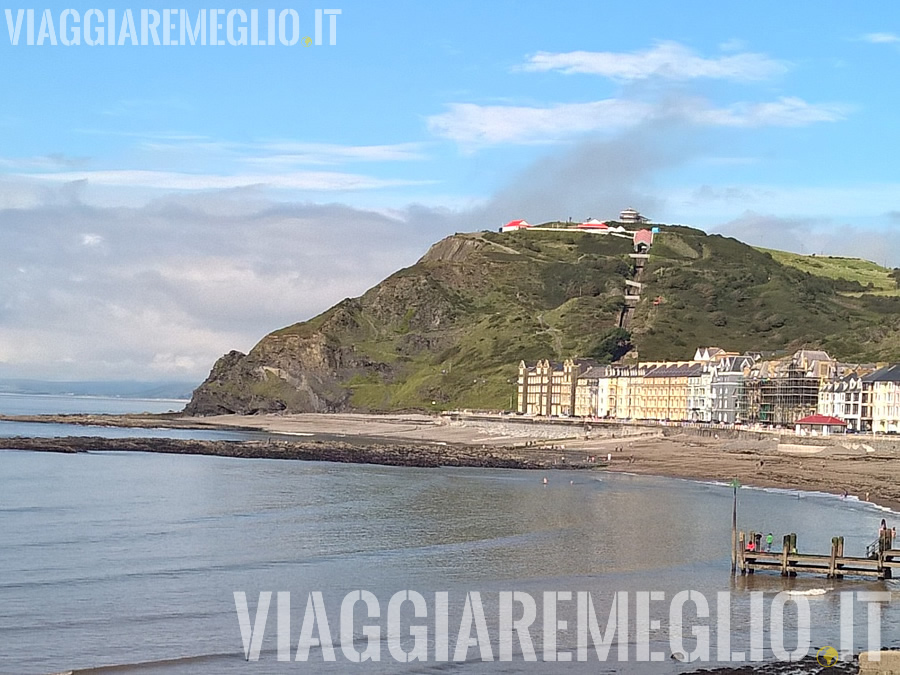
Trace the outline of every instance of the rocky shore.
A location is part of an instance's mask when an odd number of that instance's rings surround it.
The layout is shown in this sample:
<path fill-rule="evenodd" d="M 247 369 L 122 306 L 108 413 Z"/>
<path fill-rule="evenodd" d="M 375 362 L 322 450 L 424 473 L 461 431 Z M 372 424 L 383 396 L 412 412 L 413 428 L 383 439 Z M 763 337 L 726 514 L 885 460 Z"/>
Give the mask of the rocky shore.
<path fill-rule="evenodd" d="M 139 438 L 117 439 L 96 437 L 30 438 L 0 438 L 0 449 L 8 449 L 62 453 L 107 452 L 142 452 L 207 455 L 236 458 L 279 459 L 357 463 L 431 468 L 445 466 L 518 469 L 593 468 L 598 465 L 586 463 L 559 462 L 558 452 L 529 452 L 527 457 L 518 448 L 493 447 L 486 449 L 460 445 L 356 443 L 337 441 L 213 441 L 158 438 Z"/>

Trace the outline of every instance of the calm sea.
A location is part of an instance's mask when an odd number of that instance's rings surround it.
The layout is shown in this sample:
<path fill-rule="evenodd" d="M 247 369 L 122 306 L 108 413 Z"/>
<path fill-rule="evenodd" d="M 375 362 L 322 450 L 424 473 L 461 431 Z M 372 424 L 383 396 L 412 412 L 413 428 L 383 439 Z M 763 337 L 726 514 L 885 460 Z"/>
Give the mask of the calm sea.
<path fill-rule="evenodd" d="M 182 410 L 188 401 L 169 399 L 146 399 L 48 395 L 24 395 L 0 393 L 0 414 L 13 415 L 58 414 L 98 414 L 161 413 Z"/>
<path fill-rule="evenodd" d="M 182 410 L 187 401 L 166 399 L 141 399 L 74 396 L 0 394 L 0 414 L 7 415 L 161 413 Z M 0 421 L 0 437 L 6 438 L 19 436 L 48 438 L 64 436 L 100 436 L 109 438 L 152 437 L 205 440 L 238 440 L 263 436 L 260 434 L 212 430 L 138 429 L 47 423 Z"/>
<path fill-rule="evenodd" d="M 681 672 L 710 664 L 683 665 L 669 659 L 669 600 L 681 590 L 700 591 L 716 613 L 716 592 L 732 591 L 731 650 L 748 650 L 750 592 L 763 591 L 766 604 L 765 656 L 772 659 L 768 604 L 780 590 L 802 593 L 811 610 L 813 648 L 837 643 L 841 591 L 884 591 L 896 594 L 896 582 L 830 581 L 817 576 L 789 579 L 763 574 L 731 580 L 729 557 L 732 492 L 727 486 L 659 478 L 558 471 L 547 474 L 510 470 L 422 469 L 190 456 L 112 453 L 66 455 L 0 451 L 0 674 L 25 675 L 110 666 L 101 673 L 277 673 L 302 672 L 428 673 Z M 537 599 L 537 618 L 530 631 L 541 659 L 542 593 L 590 591 L 603 625 L 614 592 L 626 592 L 631 611 L 625 636 L 631 663 L 586 663 L 524 663 L 519 652 L 512 663 L 481 662 L 478 648 L 469 649 L 467 662 L 398 664 L 388 652 L 384 617 L 390 596 L 405 589 L 420 592 L 428 604 L 429 618 L 410 620 L 428 626 L 433 641 L 435 592 L 448 592 L 450 655 L 454 652 L 467 592 L 480 591 L 496 660 L 498 593 L 522 591 Z M 800 551 L 828 551 L 832 535 L 843 534 L 848 554 L 861 554 L 888 513 L 870 505 L 819 494 L 743 489 L 739 491 L 739 525 L 744 529 L 798 533 Z M 233 592 L 247 592 L 252 622 L 259 591 L 291 592 L 290 644 L 295 653 L 309 593 L 321 591 L 338 660 L 325 665 L 322 651 L 313 647 L 308 662 L 277 662 L 275 597 L 258 662 L 245 662 Z M 351 665 L 340 650 L 340 604 L 347 592 L 369 590 L 380 603 L 381 617 L 364 623 L 381 626 L 381 661 Z M 666 654 L 663 663 L 635 663 L 637 591 L 662 591 L 664 600 L 651 602 L 650 618 L 661 622 L 650 634 L 650 648 Z M 559 650 L 576 649 L 574 602 L 559 601 L 559 618 L 570 622 L 558 635 Z M 900 640 L 900 611 L 894 601 L 882 606 L 881 628 L 886 645 Z M 866 606 L 854 606 L 855 646 L 866 648 Z M 690 650 L 691 627 L 710 625 L 715 635 L 715 619 L 695 619 L 688 604 L 682 631 Z M 798 639 L 790 603 L 785 611 L 785 645 L 790 651 Z M 354 631 L 358 649 L 365 648 L 361 602 Z"/>

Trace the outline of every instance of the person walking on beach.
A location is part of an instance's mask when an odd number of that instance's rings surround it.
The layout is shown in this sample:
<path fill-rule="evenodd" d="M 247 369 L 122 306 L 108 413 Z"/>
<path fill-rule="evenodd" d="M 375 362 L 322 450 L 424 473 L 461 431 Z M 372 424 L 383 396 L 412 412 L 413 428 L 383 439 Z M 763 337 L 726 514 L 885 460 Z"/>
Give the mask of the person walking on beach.
<path fill-rule="evenodd" d="M 772 546 L 774 537 L 773 536 L 773 532 L 772 534 L 771 532 L 767 534 L 766 539 L 766 551 L 770 553 Z"/>

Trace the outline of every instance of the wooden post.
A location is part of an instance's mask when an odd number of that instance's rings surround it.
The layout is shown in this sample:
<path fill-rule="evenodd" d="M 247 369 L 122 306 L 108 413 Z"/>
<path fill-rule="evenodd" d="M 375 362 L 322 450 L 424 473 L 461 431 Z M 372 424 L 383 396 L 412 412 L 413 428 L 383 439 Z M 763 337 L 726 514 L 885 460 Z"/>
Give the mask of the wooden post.
<path fill-rule="evenodd" d="M 888 579 L 892 578 L 892 568 L 885 565 L 888 557 L 885 552 L 892 548 L 892 532 L 889 528 L 881 532 L 880 539 L 878 562 L 880 579 Z"/>
<path fill-rule="evenodd" d="M 844 537 L 840 536 L 838 539 L 838 550 L 837 554 L 838 558 L 843 558 L 844 554 Z M 836 563 L 836 567 L 839 571 L 843 567 L 843 563 Z M 838 573 L 836 576 L 837 579 L 843 579 L 843 574 Z"/>
<path fill-rule="evenodd" d="M 791 541 L 791 554 L 795 554 L 798 553 L 797 541 L 797 537 L 796 533 L 790 533 Z M 797 571 L 793 569 L 789 569 L 789 576 L 793 577 L 797 577 Z"/>
<path fill-rule="evenodd" d="M 739 568 L 742 575 L 746 573 L 746 563 L 744 555 L 745 547 L 745 535 L 743 531 L 739 532 L 738 546 L 738 550 L 737 548 L 739 563 Z"/>
<path fill-rule="evenodd" d="M 781 566 L 781 576 L 788 576 L 788 559 L 790 548 L 790 544 L 791 540 L 790 535 L 784 535 L 783 540 L 783 546 Z"/>
<path fill-rule="evenodd" d="M 735 573 L 737 552 L 736 549 L 737 545 L 736 532 L 736 499 L 737 489 L 740 484 L 736 478 L 732 480 L 731 485 L 733 489 L 733 499 L 732 522 L 732 563 L 731 570 L 733 577 Z"/>
<path fill-rule="evenodd" d="M 748 546 L 752 543 L 754 547 L 754 554 L 755 552 L 755 542 L 756 534 L 754 531 L 750 531 L 747 538 L 746 543 L 748 545 L 742 547 L 744 550 L 744 554 L 743 552 L 745 567 L 748 574 L 753 574 L 754 572 L 747 559 Z M 754 563 L 754 555 L 749 556 Z"/>
<path fill-rule="evenodd" d="M 892 533 L 892 529 L 887 529 L 885 533 L 886 541 L 886 546 L 885 550 L 890 550 L 893 548 Z M 888 579 L 892 578 L 892 567 L 885 567 L 885 578 Z"/>
<path fill-rule="evenodd" d="M 838 553 L 838 537 L 833 537 L 830 557 L 829 564 L 829 568 L 827 578 L 832 579 L 836 577 L 836 561 Z"/>

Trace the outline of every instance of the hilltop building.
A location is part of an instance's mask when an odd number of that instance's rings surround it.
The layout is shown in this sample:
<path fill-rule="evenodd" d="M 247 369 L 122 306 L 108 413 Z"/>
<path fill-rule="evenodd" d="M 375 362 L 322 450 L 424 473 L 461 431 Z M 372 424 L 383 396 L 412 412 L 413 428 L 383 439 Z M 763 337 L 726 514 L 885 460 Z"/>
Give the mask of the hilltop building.
<path fill-rule="evenodd" d="M 623 238 L 635 236 L 636 231 L 634 226 L 639 226 L 651 222 L 634 209 L 629 208 L 620 212 L 619 221 L 610 223 L 602 221 L 592 217 L 582 222 L 575 223 L 570 220 L 565 222 L 555 221 L 537 225 L 533 225 L 522 219 L 512 220 L 499 228 L 499 232 L 513 232 L 521 230 L 550 231 L 570 231 L 589 232 L 595 234 L 623 236 Z M 646 249 L 652 244 L 652 234 L 660 232 L 660 227 L 655 226 L 641 237 L 646 238 Z M 638 242 L 634 241 L 636 247 Z"/>
<path fill-rule="evenodd" d="M 582 230 L 595 230 L 600 231 L 609 230 L 609 226 L 605 223 L 593 218 L 591 218 L 579 224 L 575 227 Z"/>
<path fill-rule="evenodd" d="M 520 219 L 521 220 L 514 220 L 510 221 L 505 225 L 500 228 L 500 232 L 506 232 L 515 231 L 523 229 L 527 229 L 532 227 L 532 225 L 525 221 Z"/>
<path fill-rule="evenodd" d="M 642 224 L 650 222 L 648 218 L 645 217 L 636 210 L 632 208 L 628 208 L 620 211 L 619 221 L 623 223 L 636 224 Z"/>

